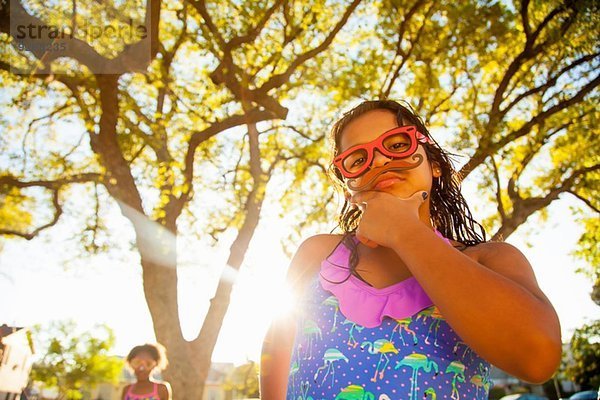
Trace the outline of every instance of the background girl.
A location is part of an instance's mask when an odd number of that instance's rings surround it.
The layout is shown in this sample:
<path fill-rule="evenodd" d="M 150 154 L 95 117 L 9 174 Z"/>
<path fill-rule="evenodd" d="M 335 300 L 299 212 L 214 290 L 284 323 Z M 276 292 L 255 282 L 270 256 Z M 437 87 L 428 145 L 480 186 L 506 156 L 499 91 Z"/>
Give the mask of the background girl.
<path fill-rule="evenodd" d="M 490 386 L 490 363 L 523 380 L 540 383 L 550 378 L 560 362 L 561 352 L 560 326 L 554 309 L 538 286 L 530 264 L 519 250 L 506 243 L 485 241 L 485 232 L 472 216 L 459 188 L 459 181 L 447 155 L 433 139 L 420 119 L 407 107 L 392 101 L 368 101 L 348 112 L 334 125 L 331 136 L 334 154 L 332 172 L 345 197 L 339 220 L 343 235 L 316 235 L 302 243 L 292 261 L 288 275 L 288 283 L 296 293 L 299 303 L 295 313 L 280 318 L 272 324 L 264 342 L 261 369 L 262 400 L 301 399 L 399 399 L 450 398 L 487 399 Z"/>
<path fill-rule="evenodd" d="M 158 344 L 147 344 L 136 346 L 131 350 L 126 359 L 127 365 L 134 373 L 136 377 L 136 383 L 128 385 L 124 388 L 121 396 L 122 400 L 171 400 L 171 390 L 168 382 L 159 383 L 152 380 L 151 376 L 153 372 L 164 370 L 168 364 L 164 347 Z"/>

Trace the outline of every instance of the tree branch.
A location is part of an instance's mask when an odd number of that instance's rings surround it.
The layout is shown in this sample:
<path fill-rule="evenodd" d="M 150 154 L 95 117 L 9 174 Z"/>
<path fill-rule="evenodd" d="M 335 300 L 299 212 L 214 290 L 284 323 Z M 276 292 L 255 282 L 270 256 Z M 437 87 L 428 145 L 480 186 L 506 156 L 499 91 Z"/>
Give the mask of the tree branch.
<path fill-rule="evenodd" d="M 600 208 L 597 207 L 592 204 L 591 201 L 580 195 L 573 190 L 564 191 L 574 196 L 578 199 L 585 203 L 587 206 L 597 213 L 599 213 L 600 215 Z"/>
<path fill-rule="evenodd" d="M 195 132 L 191 135 L 184 161 L 184 167 L 183 174 L 187 187 L 178 198 L 172 198 L 168 205 L 170 213 L 177 216 L 182 211 L 184 206 L 191 197 L 193 190 L 194 162 L 195 152 L 199 145 L 222 131 L 244 124 L 256 123 L 262 121 L 273 119 L 274 117 L 269 111 L 254 109 L 244 114 L 231 116 L 222 121 L 216 122 L 204 130 Z"/>
<path fill-rule="evenodd" d="M 531 36 L 531 29 L 529 25 L 529 21 L 528 10 L 529 0 L 522 0 L 521 2 L 520 13 L 522 22 L 522 26 L 527 39 L 528 41 Z"/>
<path fill-rule="evenodd" d="M 273 119 L 273 115 L 267 111 L 254 109 L 245 114 L 231 116 L 222 121 L 213 123 L 212 125 L 204 130 L 195 132 L 190 137 L 188 148 L 185 158 L 185 165 L 184 176 L 186 177 L 186 181 L 191 184 L 193 176 L 193 163 L 195 151 L 200 144 L 223 131 L 239 125 L 258 122 Z"/>
<path fill-rule="evenodd" d="M 358 5 L 361 0 L 354 0 L 348 7 L 340 20 L 322 43 L 318 46 L 298 56 L 291 64 L 285 72 L 273 76 L 264 84 L 260 88 L 256 90 L 257 93 L 264 94 L 277 87 L 281 86 L 287 82 L 294 71 L 301 65 L 308 60 L 314 57 L 326 49 L 331 43 L 337 34 L 347 22 L 350 16 Z"/>
<path fill-rule="evenodd" d="M 528 41 L 532 46 L 543 30 L 557 15 L 566 10 L 566 3 L 561 3 L 547 15 L 544 19 L 536 29 L 530 36 Z"/>
<path fill-rule="evenodd" d="M 50 62 L 60 57 L 70 57 L 85 65 L 93 71 L 100 67 L 100 70 L 105 67 L 107 63 L 107 59 L 99 54 L 88 44 L 80 40 L 61 30 L 61 34 L 58 38 L 42 37 L 42 34 L 35 38 L 35 46 L 32 39 L 21 39 L 17 35 L 13 36 L 14 43 L 20 43 L 40 61 Z M 0 9 L 0 32 L 11 35 L 10 24 L 11 19 L 17 21 L 26 26 L 46 26 L 50 25 L 40 19 L 28 13 L 22 5 L 20 0 L 5 1 L 5 6 Z M 44 49 L 50 48 L 54 45 L 64 45 L 64 50 L 60 52 L 49 52 Z"/>
<path fill-rule="evenodd" d="M 502 222 L 506 217 L 506 213 L 505 211 L 501 194 L 501 186 L 498 168 L 494 158 L 492 155 L 491 162 L 493 169 L 496 186 L 496 194 L 497 208 L 501 217 Z"/>
<path fill-rule="evenodd" d="M 426 0 L 417 0 L 413 6 L 408 11 L 405 15 L 398 29 L 398 41 L 396 47 L 396 53 L 390 64 L 390 71 L 386 74 L 386 78 L 384 81 L 384 87 L 389 75 L 390 79 L 386 89 L 381 92 L 381 98 L 386 98 L 388 97 L 395 82 L 399 76 L 400 72 L 415 48 L 415 43 L 418 43 L 422 31 L 428 22 L 428 15 L 434 6 L 430 7 L 413 41 L 411 41 L 411 46 L 407 54 L 403 51 L 401 46 L 403 38 L 407 28 L 407 25 L 419 8 L 423 6 Z M 402 60 L 398 66 L 394 69 L 394 65 L 398 56 L 402 56 Z"/>
<path fill-rule="evenodd" d="M 207 27 L 212 36 L 215 38 L 221 51 L 225 52 L 226 44 L 218 29 L 214 23 L 211 17 L 206 8 L 206 4 L 204 0 L 198 0 L 190 2 L 190 3 L 199 13 L 205 22 L 204 26 Z"/>
<path fill-rule="evenodd" d="M 575 180 L 584 175 L 588 173 L 600 170 L 600 164 L 594 164 L 596 165 L 575 170 L 570 176 L 563 180 L 561 185 L 553 190 L 553 192 L 560 193 L 572 190 L 572 185 L 574 184 Z"/>
<path fill-rule="evenodd" d="M 97 183 L 102 183 L 103 179 L 102 175 L 89 172 L 91 173 L 82 173 L 69 176 L 54 180 L 43 180 L 21 181 L 11 175 L 6 175 L 0 176 L 0 185 L 5 185 L 18 188 L 41 187 L 51 190 L 57 190 L 69 184 L 94 182 Z"/>
<path fill-rule="evenodd" d="M 490 111 L 490 125 L 494 125 L 502 116 L 499 112 L 500 107 L 504 94 L 509 83 L 522 66 L 526 61 L 534 58 L 543 51 L 550 42 L 549 40 L 535 46 L 535 42 L 543 29 L 553 18 L 566 8 L 562 4 L 551 11 L 533 33 L 526 37 L 526 42 L 524 48 L 510 64 L 496 90 Z M 561 30 L 566 29 L 571 25 L 573 19 L 571 18 L 565 21 Z"/>
<path fill-rule="evenodd" d="M 289 129 L 293 131 L 302 137 L 312 142 L 317 142 L 323 140 L 325 137 L 325 133 L 321 133 L 318 137 L 314 138 L 311 137 L 307 134 L 301 131 L 298 127 L 290 125 L 286 125 L 284 124 L 282 125 L 274 126 L 264 130 L 260 132 L 262 134 L 271 131 L 279 129 Z"/>
<path fill-rule="evenodd" d="M 256 26 L 249 30 L 247 34 L 240 36 L 235 37 L 225 44 L 225 51 L 230 52 L 233 48 L 238 47 L 243 44 L 248 43 L 256 39 L 262 30 L 277 8 L 279 8 L 286 0 L 276 0 L 274 4 L 268 9 Z"/>
<path fill-rule="evenodd" d="M 101 182 L 102 179 L 99 173 L 82 173 L 55 180 L 47 180 L 21 181 L 11 175 L 6 175 L 0 176 L 0 186 L 7 186 L 19 188 L 41 187 L 53 192 L 52 201 L 55 212 L 51 221 L 39 227 L 28 233 L 10 229 L 0 229 L 0 235 L 15 235 L 30 240 L 37 236 L 43 230 L 55 225 L 58 221 L 63 212 L 59 199 L 59 193 L 62 188 L 67 185 L 77 183 Z"/>
<path fill-rule="evenodd" d="M 544 197 L 533 197 L 525 199 L 520 199 L 513 203 L 513 211 L 509 217 L 503 221 L 502 225 L 492 237 L 492 240 L 497 240 L 501 238 L 505 239 L 511 234 L 530 216 L 534 213 L 546 207 L 555 200 L 556 200 L 561 193 L 572 192 L 572 186 L 577 178 L 589 172 L 595 171 L 600 169 L 600 165 L 593 165 L 595 166 L 580 169 L 573 172 L 569 177 L 565 179 L 561 185 L 551 190 Z"/>
<path fill-rule="evenodd" d="M 503 109 L 498 112 L 502 115 L 505 115 L 517 104 L 523 99 L 533 94 L 537 93 L 541 91 L 546 90 L 555 85 L 558 80 L 562 75 L 588 61 L 592 60 L 600 55 L 600 52 L 595 52 L 597 53 L 587 55 L 575 61 L 562 69 L 555 75 L 542 85 L 538 86 L 527 91 L 518 96 L 507 106 Z"/>
<path fill-rule="evenodd" d="M 501 148 L 507 144 L 528 133 L 532 127 L 541 123 L 551 116 L 564 109 L 583 100 L 587 94 L 597 87 L 600 83 L 600 74 L 597 77 L 582 88 L 577 94 L 566 100 L 553 106 L 545 111 L 543 111 L 530 120 L 517 130 L 506 136 L 497 142 L 497 148 Z"/>
<path fill-rule="evenodd" d="M 0 229 L 0 235 L 13 235 L 21 237 L 27 240 L 30 240 L 37 236 L 40 232 L 50 227 L 55 225 L 58 221 L 63 212 L 63 210 L 59 200 L 59 188 L 54 188 L 50 189 L 53 192 L 52 203 L 55 211 L 51 221 L 35 229 L 31 233 L 21 232 L 16 230 L 10 229 Z"/>
<path fill-rule="evenodd" d="M 536 125 L 540 124 L 548 118 L 566 108 L 578 103 L 584 99 L 586 95 L 596 88 L 600 83 L 600 75 L 586 85 L 574 96 L 538 114 L 517 130 L 512 132 L 495 143 L 487 143 L 479 148 L 466 164 L 460 169 L 460 176 L 465 178 L 476 168 L 491 154 L 502 148 L 509 143 L 527 134 Z"/>
<path fill-rule="evenodd" d="M 149 61 L 155 57 L 158 47 L 158 30 L 160 15 L 161 0 L 147 1 L 145 21 L 150 33 L 147 37 L 131 45 L 126 45 L 124 50 L 116 57 L 112 59 L 107 58 L 101 55 L 89 44 L 73 36 L 73 32 L 69 33 L 61 30 L 57 38 L 53 38 L 48 34 L 42 37 L 41 30 L 38 38 L 19 38 L 17 33 L 13 37 L 15 43 L 21 44 L 39 60 L 44 63 L 43 72 L 50 72 L 47 64 L 61 57 L 69 57 L 88 67 L 95 74 L 121 69 L 128 71 L 144 71 Z M 35 16 L 29 14 L 19 0 L 4 1 L 5 6 L 0 8 L 0 31 L 11 36 L 10 19 L 17 20 L 23 25 L 37 27 L 50 25 Z M 53 46 L 61 46 L 62 50 L 53 52 L 44 50 Z M 144 52 L 150 49 L 150 59 L 144 56 Z"/>

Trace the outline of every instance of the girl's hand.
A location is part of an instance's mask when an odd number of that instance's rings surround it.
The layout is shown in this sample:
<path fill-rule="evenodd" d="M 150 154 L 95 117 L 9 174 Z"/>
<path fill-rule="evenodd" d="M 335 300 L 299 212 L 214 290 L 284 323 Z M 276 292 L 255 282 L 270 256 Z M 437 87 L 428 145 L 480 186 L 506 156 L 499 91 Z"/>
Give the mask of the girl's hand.
<path fill-rule="evenodd" d="M 400 228 L 409 224 L 419 221 L 419 207 L 424 203 L 428 196 L 428 193 L 424 191 L 419 191 L 415 193 L 408 198 L 402 199 L 385 192 L 375 191 L 365 191 L 353 195 L 350 201 L 361 209 L 363 213 L 356 232 L 357 239 L 369 247 L 373 248 L 379 245 L 392 248 L 394 244 Z"/>

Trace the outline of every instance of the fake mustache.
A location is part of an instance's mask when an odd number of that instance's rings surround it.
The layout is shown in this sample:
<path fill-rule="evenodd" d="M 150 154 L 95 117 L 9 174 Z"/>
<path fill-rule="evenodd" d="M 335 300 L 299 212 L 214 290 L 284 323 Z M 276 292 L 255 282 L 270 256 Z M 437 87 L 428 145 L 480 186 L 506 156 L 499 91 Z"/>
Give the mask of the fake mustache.
<path fill-rule="evenodd" d="M 366 182 L 361 185 L 355 185 L 357 178 L 348 180 L 347 184 L 349 188 L 355 191 L 363 191 L 372 189 L 374 187 L 377 180 L 382 174 L 389 172 L 398 172 L 416 168 L 423 162 L 423 156 L 419 154 L 414 154 L 411 158 L 414 162 L 409 162 L 405 159 L 401 159 L 393 160 L 379 168 L 369 170 L 362 175 L 362 179 Z"/>

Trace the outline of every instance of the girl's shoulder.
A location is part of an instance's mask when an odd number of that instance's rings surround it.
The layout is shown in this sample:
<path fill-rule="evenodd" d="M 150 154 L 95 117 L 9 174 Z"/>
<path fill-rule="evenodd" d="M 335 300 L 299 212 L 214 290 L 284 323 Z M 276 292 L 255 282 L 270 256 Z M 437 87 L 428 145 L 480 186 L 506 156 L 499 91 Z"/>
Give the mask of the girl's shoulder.
<path fill-rule="evenodd" d="M 170 385 L 169 383 L 165 381 L 166 382 L 161 382 L 157 383 L 157 387 L 159 396 L 162 400 L 164 398 L 169 399 L 171 390 Z"/>
<path fill-rule="evenodd" d="M 332 251 L 340 242 L 343 239 L 344 235 L 340 234 L 318 234 L 308 238 L 302 242 L 298 249 L 297 253 L 303 252 L 318 253 L 327 252 L 327 250 Z M 328 254 L 324 255 L 327 256 Z"/>
<path fill-rule="evenodd" d="M 478 263 L 510 280 L 519 284 L 540 299 L 546 302 L 549 302 L 544 294 L 539 287 L 534 271 L 529 261 L 523 253 L 516 247 L 506 242 L 490 241 L 474 246 L 469 250 L 475 254 L 475 259 Z"/>
<path fill-rule="evenodd" d="M 524 257 L 523 253 L 516 247 L 506 242 L 498 241 L 489 241 L 470 246 L 463 246 L 463 253 L 475 259 L 479 262 L 496 258 L 513 257 Z M 456 242 L 459 246 L 462 244 Z M 460 248 L 458 245 L 454 247 Z"/>
<path fill-rule="evenodd" d="M 121 398 L 122 400 L 125 399 L 126 395 L 132 386 L 134 384 L 128 384 L 124 386 L 121 393 Z"/>
<path fill-rule="evenodd" d="M 517 248 L 509 243 L 498 241 L 490 241 L 468 247 L 462 252 L 472 258 L 479 263 L 503 275 L 529 275 L 533 274 L 530 264 L 525 255 Z"/>
<path fill-rule="evenodd" d="M 313 276 L 318 272 L 322 261 L 330 255 L 343 238 L 343 235 L 327 234 L 319 234 L 310 237 L 303 242 L 298 248 L 291 262 L 288 272 L 288 284 L 294 287 L 305 284 Z"/>
<path fill-rule="evenodd" d="M 310 237 L 303 242 L 302 242 L 297 251 L 295 257 L 297 256 L 303 260 L 310 266 L 320 265 L 323 260 L 329 256 L 340 243 L 344 237 L 344 235 L 336 234 L 319 234 Z"/>

